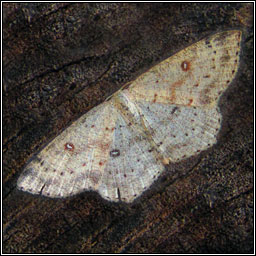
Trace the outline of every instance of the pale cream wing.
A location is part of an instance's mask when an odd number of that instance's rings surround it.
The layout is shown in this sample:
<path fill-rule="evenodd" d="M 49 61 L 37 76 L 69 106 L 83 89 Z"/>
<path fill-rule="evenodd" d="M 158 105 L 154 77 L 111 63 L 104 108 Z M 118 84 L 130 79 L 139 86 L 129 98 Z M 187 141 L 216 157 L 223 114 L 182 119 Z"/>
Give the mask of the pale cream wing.
<path fill-rule="evenodd" d="M 145 190 L 149 188 L 152 184 L 164 170 L 164 166 L 161 161 L 158 151 L 152 146 L 152 144 L 145 135 L 135 128 L 139 123 L 132 123 L 125 119 L 122 114 L 118 115 L 118 116 L 112 142 L 110 149 L 110 157 L 105 166 L 101 184 L 98 189 L 98 190 L 102 197 L 108 200 L 115 201 L 121 200 L 129 203 L 142 194 Z"/>
<path fill-rule="evenodd" d="M 222 93 L 227 87 L 235 76 L 238 68 L 240 48 L 241 31 L 228 31 L 226 32 L 221 32 L 192 45 L 157 65 L 142 75 L 131 84 L 123 93 L 129 101 L 133 102 L 141 116 L 143 125 L 150 135 L 152 140 L 163 154 L 163 163 L 176 162 L 196 154 L 208 148 L 214 144 L 221 125 L 221 115 L 218 108 L 218 101 Z"/>
<path fill-rule="evenodd" d="M 113 111 L 113 107 L 109 102 L 105 102 L 94 108 L 71 125 L 52 141 L 34 157 L 26 167 L 19 179 L 17 185 L 19 189 L 35 194 L 40 194 L 51 197 L 64 197 L 76 194 L 85 190 L 96 190 L 101 182 L 105 165 L 109 158 L 110 146 L 112 142 L 117 116 Z"/>
<path fill-rule="evenodd" d="M 91 190 L 98 191 L 106 200 L 131 202 L 150 186 L 163 170 L 165 165 L 169 160 L 175 162 L 204 150 L 216 142 L 216 136 L 220 128 L 221 116 L 218 109 L 217 103 L 221 93 L 225 90 L 236 74 L 238 66 L 241 32 L 237 31 L 220 32 L 185 49 L 154 67 L 134 81 L 128 88 L 118 93 L 110 100 L 103 103 L 90 111 L 75 122 L 52 141 L 28 164 L 18 180 L 18 188 L 36 194 L 40 194 L 51 197 L 64 197 L 76 194 L 85 190 Z"/>
<path fill-rule="evenodd" d="M 150 186 L 164 169 L 163 165 L 159 159 L 156 151 L 152 150 L 152 146 L 143 133 L 135 129 L 138 124 L 128 122 L 115 107 L 112 100 L 102 104 L 90 111 L 75 122 L 52 141 L 28 164 L 18 180 L 18 188 L 31 193 L 44 195 L 50 197 L 67 197 L 88 190 L 98 191 L 101 196 L 107 200 L 131 202 Z"/>
<path fill-rule="evenodd" d="M 190 46 L 170 57 L 153 67 L 147 72 L 138 77 L 125 91 L 127 91 L 131 101 L 137 101 L 141 100 L 156 103 L 174 104 L 192 106 L 198 106 L 216 104 L 220 96 L 230 83 L 235 76 L 238 69 L 241 38 L 241 31 L 235 30 L 217 33 Z"/>
<path fill-rule="evenodd" d="M 215 144 L 217 140 L 216 139 L 218 133 L 221 125 L 221 115 L 217 107 L 209 108 L 189 107 L 181 105 L 169 105 L 161 103 L 152 103 L 145 101 L 141 101 L 136 104 L 141 114 L 145 126 L 151 135 L 152 139 L 162 154 L 164 163 L 177 162 L 181 160 L 197 154 Z"/>

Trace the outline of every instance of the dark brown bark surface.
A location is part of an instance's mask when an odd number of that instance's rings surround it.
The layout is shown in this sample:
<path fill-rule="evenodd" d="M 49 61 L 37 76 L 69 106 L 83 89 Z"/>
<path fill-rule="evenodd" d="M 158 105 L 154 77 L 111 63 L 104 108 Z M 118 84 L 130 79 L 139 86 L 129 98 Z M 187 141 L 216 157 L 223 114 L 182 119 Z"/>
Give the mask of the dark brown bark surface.
<path fill-rule="evenodd" d="M 3 18 L 3 201 L 3 252 L 8 253 L 189 253 L 253 253 L 253 68 L 253 4 L 225 3 L 139 3 L 3 3 Z M 104 200 L 96 193 L 86 192 L 71 198 L 61 199 L 50 199 L 21 192 L 16 189 L 16 182 L 25 164 L 37 150 L 55 136 L 71 122 L 90 109 L 100 103 L 123 85 L 153 65 L 183 48 L 215 32 L 227 29 L 239 29 L 243 30 L 242 58 L 238 75 L 221 100 L 220 105 L 224 118 L 223 125 L 217 144 L 206 152 L 183 163 L 169 166 L 157 182 L 133 204 L 111 203 Z"/>

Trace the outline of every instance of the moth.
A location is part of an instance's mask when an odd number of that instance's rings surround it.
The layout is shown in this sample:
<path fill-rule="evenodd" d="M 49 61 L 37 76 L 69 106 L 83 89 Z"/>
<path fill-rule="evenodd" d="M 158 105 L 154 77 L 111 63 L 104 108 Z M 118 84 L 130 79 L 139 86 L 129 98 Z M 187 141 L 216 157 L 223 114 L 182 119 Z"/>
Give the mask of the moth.
<path fill-rule="evenodd" d="M 232 30 L 217 33 L 191 45 L 153 67 L 116 93 L 109 99 L 91 110 L 74 122 L 37 154 L 27 165 L 18 180 L 17 185 L 18 189 L 32 193 L 54 198 L 66 197 L 80 193 L 87 190 L 97 191 L 104 199 L 112 201 L 122 201 L 130 203 L 148 189 L 164 170 L 167 164 L 174 163 L 198 154 L 216 143 L 216 137 L 221 127 L 221 114 L 218 106 L 218 102 L 221 96 L 231 83 L 237 72 L 239 64 L 240 47 L 242 33 L 238 30 Z"/>

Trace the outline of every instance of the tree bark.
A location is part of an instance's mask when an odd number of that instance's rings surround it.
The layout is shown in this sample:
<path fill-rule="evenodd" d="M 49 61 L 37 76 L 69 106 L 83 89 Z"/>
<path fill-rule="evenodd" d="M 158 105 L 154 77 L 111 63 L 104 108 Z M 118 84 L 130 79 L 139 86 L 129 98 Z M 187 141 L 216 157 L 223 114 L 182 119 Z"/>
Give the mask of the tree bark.
<path fill-rule="evenodd" d="M 253 3 L 36 3 L 3 3 L 3 192 L 3 253 L 9 253 L 253 253 L 253 93 Z M 215 32 L 234 28 L 243 30 L 242 57 L 238 74 L 231 86 L 223 96 L 220 105 L 224 118 L 222 127 L 217 144 L 209 150 L 182 163 L 169 165 L 165 172 L 151 188 L 132 204 L 112 203 L 103 200 L 97 193 L 85 192 L 72 198 L 52 199 L 32 195 L 16 190 L 17 179 L 29 158 L 70 123 L 105 99 L 135 77 L 160 61 L 189 45 Z"/>

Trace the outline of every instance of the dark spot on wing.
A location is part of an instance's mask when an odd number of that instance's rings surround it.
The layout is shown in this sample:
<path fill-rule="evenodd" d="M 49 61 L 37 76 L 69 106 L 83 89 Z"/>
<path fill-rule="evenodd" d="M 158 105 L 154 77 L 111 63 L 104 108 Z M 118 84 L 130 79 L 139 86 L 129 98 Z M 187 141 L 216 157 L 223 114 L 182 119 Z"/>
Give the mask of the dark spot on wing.
<path fill-rule="evenodd" d="M 74 151 L 75 148 L 73 144 L 69 142 L 64 145 L 65 150 L 72 151 Z"/>
<path fill-rule="evenodd" d="M 116 149 L 112 149 L 114 150 L 110 151 L 110 156 L 112 157 L 116 157 L 120 156 L 120 150 Z"/>
<path fill-rule="evenodd" d="M 224 62 L 228 62 L 229 61 L 231 57 L 228 55 L 223 55 L 220 59 L 220 61 Z"/>
<path fill-rule="evenodd" d="M 155 103 L 158 95 L 155 93 L 154 96 L 153 103 Z"/>
<path fill-rule="evenodd" d="M 178 107 L 174 107 L 171 112 L 171 114 L 173 114 L 177 111 L 175 110 L 178 110 Z"/>
<path fill-rule="evenodd" d="M 120 189 L 118 187 L 117 189 L 118 198 L 121 202 L 121 196 Z"/>
<path fill-rule="evenodd" d="M 183 71 L 187 71 L 190 70 L 191 65 L 190 62 L 186 61 L 184 61 L 181 63 L 181 67 Z"/>

